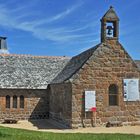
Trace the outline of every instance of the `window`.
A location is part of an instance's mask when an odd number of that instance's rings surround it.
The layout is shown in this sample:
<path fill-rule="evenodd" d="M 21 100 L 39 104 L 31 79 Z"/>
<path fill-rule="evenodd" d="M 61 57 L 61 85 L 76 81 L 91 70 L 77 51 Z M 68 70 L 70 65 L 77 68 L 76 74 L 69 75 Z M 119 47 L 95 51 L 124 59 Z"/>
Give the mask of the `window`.
<path fill-rule="evenodd" d="M 10 108 L 10 96 L 8 94 L 6 97 L 6 108 Z"/>
<path fill-rule="evenodd" d="M 17 96 L 14 95 L 13 98 L 13 108 L 17 108 Z"/>
<path fill-rule="evenodd" d="M 113 84 L 109 86 L 109 105 L 111 106 L 118 105 L 118 89 L 117 85 Z"/>
<path fill-rule="evenodd" d="M 20 98 L 20 108 L 24 108 L 24 96 L 21 95 Z"/>

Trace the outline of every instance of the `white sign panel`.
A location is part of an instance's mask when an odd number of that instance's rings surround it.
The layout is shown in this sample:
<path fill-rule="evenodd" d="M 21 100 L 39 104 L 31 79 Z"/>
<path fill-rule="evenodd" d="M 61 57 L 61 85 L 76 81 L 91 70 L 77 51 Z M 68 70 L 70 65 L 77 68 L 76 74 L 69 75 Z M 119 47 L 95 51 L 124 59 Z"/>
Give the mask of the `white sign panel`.
<path fill-rule="evenodd" d="M 91 108 L 96 108 L 96 98 L 95 91 L 85 91 L 85 111 L 90 111 L 93 109 Z"/>
<path fill-rule="evenodd" d="M 124 101 L 136 101 L 140 99 L 139 86 L 139 79 L 124 79 L 124 83 L 123 81 L 124 87 Z"/>

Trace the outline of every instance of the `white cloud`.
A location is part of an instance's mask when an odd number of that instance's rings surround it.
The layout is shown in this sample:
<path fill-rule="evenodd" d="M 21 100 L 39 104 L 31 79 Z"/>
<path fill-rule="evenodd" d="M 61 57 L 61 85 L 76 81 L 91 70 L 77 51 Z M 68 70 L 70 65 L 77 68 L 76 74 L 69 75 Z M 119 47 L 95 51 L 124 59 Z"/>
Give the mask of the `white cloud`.
<path fill-rule="evenodd" d="M 83 4 L 82 2 L 72 6 L 64 11 L 54 16 L 47 19 L 38 20 L 34 21 L 28 21 L 30 20 L 25 21 L 21 21 L 20 18 L 23 17 L 27 17 L 25 16 L 29 14 L 24 14 L 20 17 L 14 16 L 15 11 L 20 11 L 20 10 L 25 8 L 24 6 L 20 8 L 15 9 L 13 12 L 10 9 L 3 5 L 0 5 L 0 24 L 1 26 L 5 26 L 9 28 L 18 29 L 25 31 L 30 32 L 36 37 L 43 40 L 46 39 L 48 39 L 54 41 L 66 42 L 67 41 L 75 40 L 78 38 L 82 38 L 92 36 L 94 36 L 96 33 L 95 34 L 91 33 L 83 34 L 75 33 L 75 32 L 83 30 L 90 27 L 95 26 L 95 25 L 91 23 L 87 23 L 85 26 L 76 28 L 61 27 L 57 28 L 53 26 L 53 27 L 50 28 L 44 27 L 39 26 L 39 25 L 46 24 L 50 22 L 55 22 L 53 21 L 59 20 L 67 16 Z"/>
<path fill-rule="evenodd" d="M 51 17 L 39 20 L 38 20 L 31 22 L 35 25 L 33 26 L 37 26 L 36 27 L 44 24 L 51 23 L 53 22 L 64 18 L 73 12 L 79 7 L 82 6 L 83 3 L 82 2 L 80 3 L 75 4 L 77 5 L 72 5 L 72 6 L 68 8 L 64 11 L 55 15 Z"/>
<path fill-rule="evenodd" d="M 63 18 L 71 13 L 83 4 L 84 3 L 78 3 L 77 5 L 73 5 L 73 6 L 65 10 L 64 12 L 60 13 L 53 17 L 48 20 L 48 22 L 50 22 L 61 19 L 62 18 Z"/>

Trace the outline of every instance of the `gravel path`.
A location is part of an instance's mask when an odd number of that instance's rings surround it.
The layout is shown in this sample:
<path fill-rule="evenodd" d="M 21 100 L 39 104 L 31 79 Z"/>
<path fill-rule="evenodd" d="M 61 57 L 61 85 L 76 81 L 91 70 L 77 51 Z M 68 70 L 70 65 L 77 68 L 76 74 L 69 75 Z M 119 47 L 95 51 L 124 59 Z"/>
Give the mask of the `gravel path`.
<path fill-rule="evenodd" d="M 15 128 L 25 129 L 29 130 L 42 131 L 50 132 L 61 133 L 117 133 L 134 134 L 139 134 L 140 136 L 140 126 L 130 126 L 114 127 L 107 128 L 105 127 L 100 127 L 88 128 L 72 129 L 62 129 L 60 125 L 58 128 L 58 125 L 54 124 L 55 123 L 50 120 L 36 120 L 32 121 L 20 121 L 16 124 L 0 124 L 0 126 Z"/>

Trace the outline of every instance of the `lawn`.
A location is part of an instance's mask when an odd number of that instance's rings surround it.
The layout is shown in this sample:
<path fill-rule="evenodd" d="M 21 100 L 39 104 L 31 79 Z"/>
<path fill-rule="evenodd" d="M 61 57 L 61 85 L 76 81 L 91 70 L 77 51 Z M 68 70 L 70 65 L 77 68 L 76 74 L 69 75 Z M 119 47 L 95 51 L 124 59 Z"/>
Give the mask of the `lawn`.
<path fill-rule="evenodd" d="M 15 129 L 10 128 L 0 127 L 0 140 L 140 140 L 140 135 L 135 135 L 129 134 L 131 135 L 125 134 L 89 134 L 73 133 L 75 134 L 69 133 L 58 133 L 42 132 L 31 131 L 27 130 Z"/>

